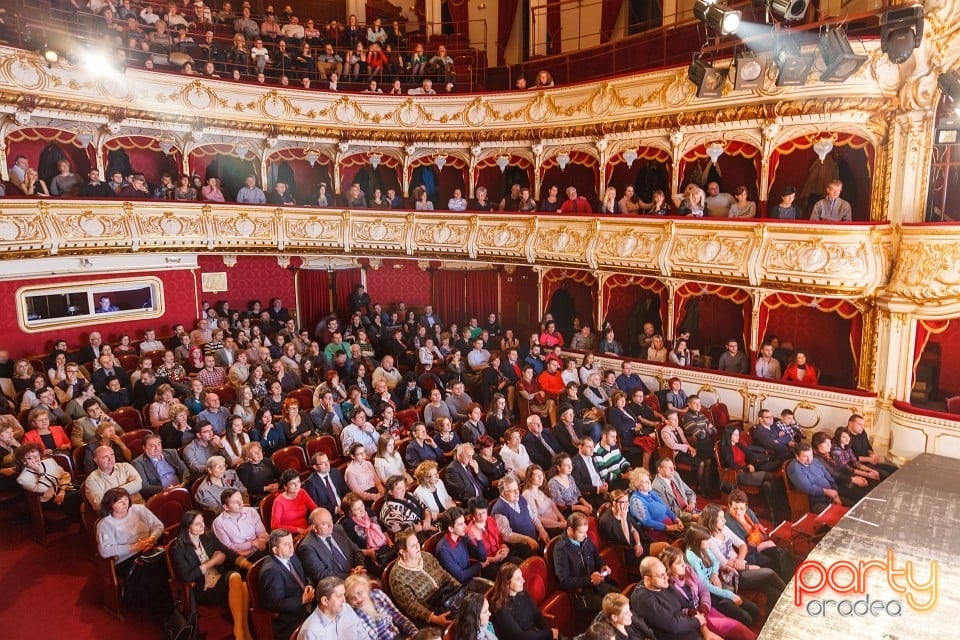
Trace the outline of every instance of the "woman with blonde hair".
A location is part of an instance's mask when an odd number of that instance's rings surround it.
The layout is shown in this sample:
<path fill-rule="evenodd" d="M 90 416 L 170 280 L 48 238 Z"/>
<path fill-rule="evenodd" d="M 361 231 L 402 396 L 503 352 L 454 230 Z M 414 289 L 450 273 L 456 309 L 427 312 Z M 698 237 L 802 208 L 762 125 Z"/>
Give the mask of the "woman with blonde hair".
<path fill-rule="evenodd" d="M 157 430 L 170 419 L 170 411 L 173 406 L 180 404 L 179 399 L 175 396 L 175 392 L 172 386 L 168 384 L 161 384 L 156 389 L 154 401 L 149 407 L 149 417 L 151 428 Z"/>
<path fill-rule="evenodd" d="M 608 593 L 603 598 L 600 612 L 597 616 L 596 621 L 602 621 L 611 625 L 615 631 L 615 640 L 643 640 L 656 636 L 641 617 L 632 613 L 629 599 L 621 593 Z"/>
<path fill-rule="evenodd" d="M 413 493 L 430 512 L 434 521 L 441 513 L 456 506 L 456 502 L 451 498 L 443 482 L 439 477 L 438 464 L 433 461 L 424 461 L 419 464 L 414 472 L 418 485 Z"/>

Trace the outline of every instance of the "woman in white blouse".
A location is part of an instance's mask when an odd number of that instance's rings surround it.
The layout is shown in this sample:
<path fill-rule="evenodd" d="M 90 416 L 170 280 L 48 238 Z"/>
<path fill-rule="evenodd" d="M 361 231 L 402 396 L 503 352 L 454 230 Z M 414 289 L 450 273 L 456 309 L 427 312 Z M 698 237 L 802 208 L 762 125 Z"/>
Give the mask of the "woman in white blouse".
<path fill-rule="evenodd" d="M 525 447 L 522 443 L 522 431 L 518 428 L 510 428 L 505 434 L 506 443 L 500 450 L 500 455 L 508 472 L 512 472 L 518 478 L 523 477 L 531 463 L 531 460 Z"/>
<path fill-rule="evenodd" d="M 408 483 L 412 481 L 406 472 L 402 458 L 396 449 L 396 437 L 385 433 L 380 436 L 378 441 L 376 454 L 373 462 L 376 474 L 384 484 L 388 478 L 395 475 L 405 476 Z"/>
<path fill-rule="evenodd" d="M 580 383 L 584 385 L 588 383 L 589 376 L 594 373 L 601 375 L 601 371 L 595 362 L 595 356 L 593 352 L 587 352 L 584 357 L 583 362 L 579 369 Z"/>
<path fill-rule="evenodd" d="M 543 526 L 551 536 L 557 535 L 566 528 L 566 519 L 552 499 L 543 492 L 541 488 L 545 482 L 545 475 L 543 469 L 538 464 L 530 464 L 527 468 L 524 478 L 524 487 L 523 496 L 529 504 L 537 509 Z"/>
<path fill-rule="evenodd" d="M 414 490 L 414 494 L 431 513 L 431 520 L 435 519 L 441 512 L 456 506 L 439 477 L 438 465 L 433 461 L 424 461 L 418 465 L 413 473 L 418 483 L 418 487 Z"/>

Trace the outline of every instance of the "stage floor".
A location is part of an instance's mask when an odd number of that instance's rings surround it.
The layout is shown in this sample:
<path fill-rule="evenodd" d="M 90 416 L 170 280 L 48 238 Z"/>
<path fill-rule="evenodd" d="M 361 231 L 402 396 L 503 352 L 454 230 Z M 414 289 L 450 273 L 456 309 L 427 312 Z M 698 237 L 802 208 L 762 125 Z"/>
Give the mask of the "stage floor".
<path fill-rule="evenodd" d="M 760 635 L 761 640 L 828 637 L 838 640 L 852 638 L 895 640 L 960 638 L 960 460 L 925 453 L 905 465 L 851 509 L 807 557 L 781 597 Z"/>

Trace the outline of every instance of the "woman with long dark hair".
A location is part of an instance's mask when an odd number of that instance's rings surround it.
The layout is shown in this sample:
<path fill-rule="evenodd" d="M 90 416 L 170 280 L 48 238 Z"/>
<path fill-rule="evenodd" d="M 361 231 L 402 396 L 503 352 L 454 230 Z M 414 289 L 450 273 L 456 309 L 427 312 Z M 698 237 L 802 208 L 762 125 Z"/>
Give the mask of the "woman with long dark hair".
<path fill-rule="evenodd" d="M 203 516 L 199 510 L 189 510 L 182 517 L 178 535 L 169 548 L 174 571 L 178 579 L 192 587 L 193 600 L 198 604 L 228 605 L 234 622 L 234 637 L 240 639 L 249 638 L 250 634 L 247 628 L 247 612 L 249 608 L 249 595 L 243 580 L 239 573 L 225 569 L 228 564 L 244 570 L 252 565 L 250 561 L 226 547 L 211 533 L 206 530 Z"/>
<path fill-rule="evenodd" d="M 453 624 L 451 636 L 453 640 L 498 640 L 490 620 L 490 607 L 486 598 L 482 594 L 470 592 L 464 598 L 460 610 Z"/>
<path fill-rule="evenodd" d="M 525 582 L 518 564 L 506 563 L 499 568 L 489 599 L 494 628 L 500 640 L 557 640 L 558 630 L 550 628 L 539 609 L 528 592 L 524 588 Z"/>

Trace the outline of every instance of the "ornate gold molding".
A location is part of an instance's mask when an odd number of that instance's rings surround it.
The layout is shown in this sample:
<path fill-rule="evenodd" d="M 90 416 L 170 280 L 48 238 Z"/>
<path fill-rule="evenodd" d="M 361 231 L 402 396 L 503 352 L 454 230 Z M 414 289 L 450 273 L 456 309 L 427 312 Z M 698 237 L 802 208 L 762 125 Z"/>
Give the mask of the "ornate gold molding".
<path fill-rule="evenodd" d="M 941 317 L 957 313 L 960 308 L 960 226 L 938 226 L 902 228 L 896 263 L 887 290 L 888 296 L 923 306 L 916 310 L 916 315 L 931 317 Z"/>

